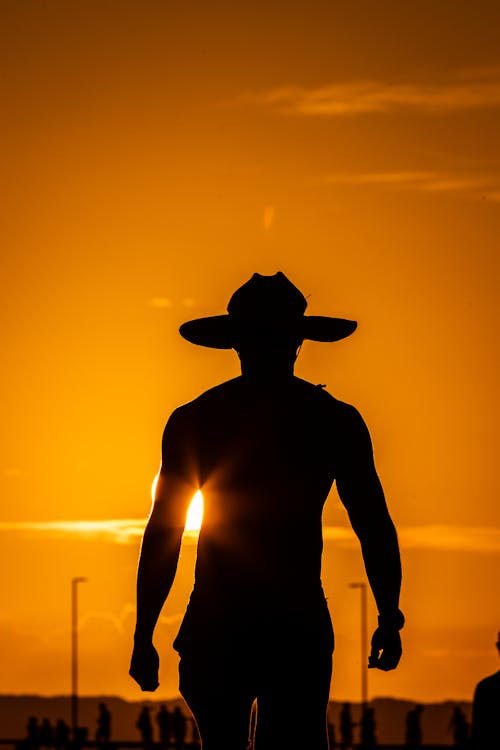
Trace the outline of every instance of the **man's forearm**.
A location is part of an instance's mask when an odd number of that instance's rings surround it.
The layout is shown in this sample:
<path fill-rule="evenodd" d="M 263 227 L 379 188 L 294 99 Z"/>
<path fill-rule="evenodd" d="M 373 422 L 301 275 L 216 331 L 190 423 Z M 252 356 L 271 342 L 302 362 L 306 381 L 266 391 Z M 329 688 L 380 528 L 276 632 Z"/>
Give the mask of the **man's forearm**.
<path fill-rule="evenodd" d="M 152 639 L 153 633 L 162 608 L 172 586 L 176 572 L 182 536 L 182 530 L 174 529 L 158 529 L 148 525 L 145 530 L 138 567 L 137 582 L 137 616 L 135 633 L 134 637 L 143 641 Z"/>
<path fill-rule="evenodd" d="M 383 523 L 376 523 L 370 527 L 369 531 L 359 536 L 360 540 L 363 558 L 368 579 L 381 617 L 392 617 L 398 610 L 401 585 L 401 563 L 397 535 L 394 525 L 390 519 L 386 519 Z"/>

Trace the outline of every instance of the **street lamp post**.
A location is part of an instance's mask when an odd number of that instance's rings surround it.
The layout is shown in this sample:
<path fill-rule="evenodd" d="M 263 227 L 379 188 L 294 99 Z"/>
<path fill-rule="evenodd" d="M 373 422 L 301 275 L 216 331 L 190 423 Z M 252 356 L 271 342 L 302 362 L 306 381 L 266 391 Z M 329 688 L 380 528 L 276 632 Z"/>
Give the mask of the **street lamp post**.
<path fill-rule="evenodd" d="M 355 582 L 348 585 L 351 588 L 356 588 L 360 590 L 361 616 L 361 689 L 362 707 L 366 706 L 368 702 L 368 668 L 367 645 L 368 641 L 367 624 L 367 587 L 365 582 Z"/>
<path fill-rule="evenodd" d="M 78 584 L 86 581 L 87 579 L 83 577 L 73 577 L 71 580 L 71 716 L 72 738 L 75 743 L 77 740 L 78 718 L 78 588 Z"/>

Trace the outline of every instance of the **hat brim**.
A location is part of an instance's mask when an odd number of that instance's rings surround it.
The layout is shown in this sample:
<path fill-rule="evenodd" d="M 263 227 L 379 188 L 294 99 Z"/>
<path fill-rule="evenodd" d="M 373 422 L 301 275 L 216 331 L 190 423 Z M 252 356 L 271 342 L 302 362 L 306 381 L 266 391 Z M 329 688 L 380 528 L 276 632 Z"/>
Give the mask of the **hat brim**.
<path fill-rule="evenodd" d="M 202 318 L 189 321 L 181 325 L 179 329 L 181 336 L 191 343 L 201 346 L 219 349 L 232 349 L 234 345 L 234 321 L 230 315 L 222 315 Z M 321 342 L 335 342 L 347 337 L 353 333 L 357 326 L 357 321 L 323 316 L 303 316 L 299 321 L 297 327 L 297 334 L 305 340 L 309 340 Z"/>

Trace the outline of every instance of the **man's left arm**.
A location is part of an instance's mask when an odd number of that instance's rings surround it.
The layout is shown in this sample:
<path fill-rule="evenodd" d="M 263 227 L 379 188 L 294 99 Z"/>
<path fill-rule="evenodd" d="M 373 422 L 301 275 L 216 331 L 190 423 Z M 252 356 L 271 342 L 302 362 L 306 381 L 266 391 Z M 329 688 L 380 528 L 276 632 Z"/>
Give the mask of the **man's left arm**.
<path fill-rule="evenodd" d="M 346 422 L 340 461 L 337 476 L 337 487 L 341 500 L 346 508 L 353 529 L 359 539 L 366 572 L 378 609 L 378 627 L 373 636 L 369 666 L 385 670 L 395 669 L 401 656 L 401 640 L 398 632 L 404 626 L 404 617 L 399 608 L 399 600 L 402 576 L 399 546 L 396 530 L 388 510 L 382 486 L 375 467 L 370 435 L 362 418 L 355 409 L 351 407 Z"/>

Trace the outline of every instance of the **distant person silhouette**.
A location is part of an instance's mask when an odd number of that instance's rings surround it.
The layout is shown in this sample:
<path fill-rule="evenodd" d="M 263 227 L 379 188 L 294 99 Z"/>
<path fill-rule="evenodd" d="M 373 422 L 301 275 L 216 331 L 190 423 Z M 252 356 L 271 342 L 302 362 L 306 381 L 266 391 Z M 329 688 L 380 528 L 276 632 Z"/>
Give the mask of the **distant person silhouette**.
<path fill-rule="evenodd" d="M 423 704 L 417 704 L 416 706 L 408 711 L 406 718 L 406 734 L 405 743 L 407 747 L 420 747 L 422 744 L 423 736 L 421 724 L 421 716 L 424 709 Z"/>
<path fill-rule="evenodd" d="M 465 714 L 459 705 L 454 706 L 448 727 L 448 732 L 451 732 L 453 745 L 455 747 L 467 747 L 469 731 L 469 725 Z"/>
<path fill-rule="evenodd" d="M 348 748 L 352 748 L 353 742 L 353 728 L 354 724 L 352 719 L 351 706 L 351 702 L 344 702 L 340 714 L 340 746 L 342 750 L 347 750 Z"/>
<path fill-rule="evenodd" d="M 38 746 L 39 740 L 39 733 L 40 729 L 37 716 L 29 716 L 27 721 L 26 728 L 26 740 L 29 746 L 33 746 L 34 747 Z"/>
<path fill-rule="evenodd" d="M 158 728 L 160 743 L 165 746 L 169 744 L 171 735 L 172 715 L 165 705 L 161 704 L 155 718 Z"/>
<path fill-rule="evenodd" d="M 70 740 L 70 727 L 63 719 L 58 719 L 55 726 L 54 733 L 54 747 L 58 750 L 63 750 L 68 747 Z"/>
<path fill-rule="evenodd" d="M 471 736 L 471 745 L 474 750 L 489 750 L 493 748 L 500 748 L 500 669 L 493 674 L 481 680 L 477 685 L 474 692 L 472 713 Z M 500 656 L 500 632 L 495 645 Z"/>
<path fill-rule="evenodd" d="M 98 712 L 96 736 L 96 741 L 100 743 L 104 744 L 110 741 L 111 733 L 111 713 L 107 706 L 104 702 L 100 702 L 98 708 Z"/>
<path fill-rule="evenodd" d="M 39 731 L 39 744 L 40 748 L 52 748 L 54 745 L 54 730 L 49 719 L 48 718 L 44 718 L 41 723 Z"/>
<path fill-rule="evenodd" d="M 369 665 L 384 670 L 395 669 L 401 657 L 400 630 L 405 620 L 399 608 L 401 571 L 398 541 L 375 467 L 369 432 L 358 410 L 293 374 L 295 360 L 304 339 L 334 342 L 353 333 L 357 323 L 343 319 L 304 315 L 308 303 L 300 291 L 280 272 L 271 277 L 256 274 L 232 295 L 227 314 L 183 323 L 179 333 L 193 344 L 237 351 L 243 374 L 210 390 L 172 412 L 163 434 L 162 461 L 154 502 L 142 542 L 137 581 L 137 619 L 130 673 L 144 691 L 157 689 L 159 658 L 152 641 L 155 624 L 173 583 L 188 506 L 195 491 L 200 488 L 204 497 L 204 519 L 198 542 L 194 590 L 174 645 L 180 656 L 180 691 L 196 719 L 204 750 L 244 750 L 247 743 L 251 705 L 257 699 L 256 747 L 260 750 L 325 750 L 328 744 L 326 722 L 334 641 L 330 616 L 321 583 L 322 509 L 334 481 L 360 542 L 368 577 L 379 612 L 379 625 L 373 636 Z M 296 695 L 300 695 L 302 722 L 286 721 Z"/>
<path fill-rule="evenodd" d="M 375 711 L 373 707 L 367 706 L 363 706 L 360 724 L 360 741 L 359 746 L 360 750 L 371 750 L 377 746 L 376 732 Z"/>
<path fill-rule="evenodd" d="M 144 706 L 141 710 L 137 719 L 136 726 L 140 733 L 142 742 L 144 747 L 148 747 L 153 741 L 153 730 L 149 706 Z"/>

